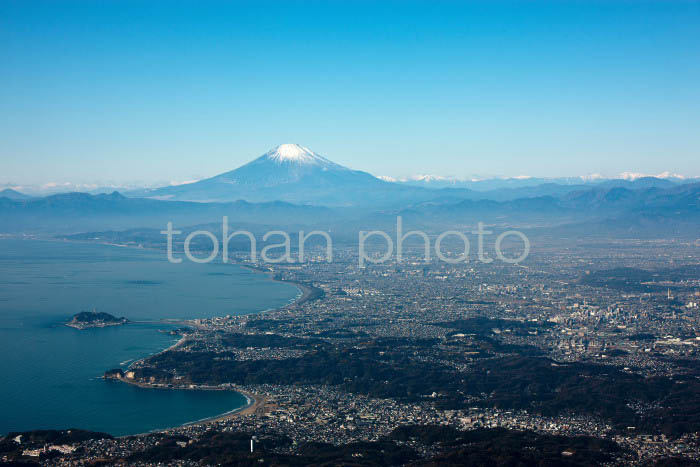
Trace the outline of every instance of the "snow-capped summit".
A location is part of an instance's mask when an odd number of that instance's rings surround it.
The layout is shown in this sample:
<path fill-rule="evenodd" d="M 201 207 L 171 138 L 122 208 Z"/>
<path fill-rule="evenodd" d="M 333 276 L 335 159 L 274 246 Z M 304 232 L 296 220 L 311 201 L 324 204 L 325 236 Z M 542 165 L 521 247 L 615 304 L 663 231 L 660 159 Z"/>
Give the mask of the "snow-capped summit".
<path fill-rule="evenodd" d="M 383 181 L 365 172 L 350 169 L 329 160 L 306 147 L 297 144 L 287 143 L 278 146 L 237 169 L 193 183 L 184 185 L 164 187 L 149 191 L 146 195 L 160 199 L 198 201 L 227 201 L 244 200 L 256 202 L 283 201 L 300 204 L 315 204 L 333 206 L 375 205 L 382 200 L 388 203 L 404 197 L 411 197 L 414 189 Z"/>
<path fill-rule="evenodd" d="M 596 174 L 585 178 L 571 177 L 549 179 L 524 176 L 504 178 L 466 177 L 423 175 L 407 178 L 376 177 L 366 172 L 351 169 L 333 162 L 304 146 L 287 142 L 277 146 L 236 169 L 196 182 L 130 192 L 130 196 L 147 197 L 169 200 L 211 202 L 228 202 L 242 200 L 250 202 L 283 202 L 331 207 L 340 206 L 348 207 L 403 208 L 417 203 L 438 201 L 491 199 L 501 201 L 527 197 L 556 196 L 575 190 L 581 190 L 583 185 L 608 183 L 604 187 L 620 186 L 631 187 L 668 187 L 681 182 L 682 178 L 673 174 L 659 174 L 670 180 L 608 180 L 604 176 Z M 639 178 L 638 174 L 626 174 L 626 178 Z M 482 192 L 491 192 L 487 199 Z"/>
<path fill-rule="evenodd" d="M 310 164 L 315 165 L 340 167 L 340 166 L 312 151 L 308 148 L 294 143 L 288 143 L 280 145 L 264 154 L 260 159 L 266 159 L 281 163 Z"/>

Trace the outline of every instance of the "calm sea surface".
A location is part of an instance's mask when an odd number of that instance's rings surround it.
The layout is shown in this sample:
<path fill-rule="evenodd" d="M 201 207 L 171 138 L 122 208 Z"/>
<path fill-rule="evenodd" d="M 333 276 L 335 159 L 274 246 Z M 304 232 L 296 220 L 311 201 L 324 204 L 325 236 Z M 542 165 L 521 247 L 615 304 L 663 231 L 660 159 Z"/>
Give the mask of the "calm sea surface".
<path fill-rule="evenodd" d="M 237 266 L 218 264 L 168 263 L 163 253 L 100 245 L 4 239 L 0 241 L 0 408 L 0 433 L 45 428 L 81 428 L 119 435 L 138 433 L 175 426 L 228 412 L 245 405 L 245 398 L 236 392 L 143 389 L 122 383 L 102 380 L 101 376 L 106 369 L 128 366 L 130 362 L 161 350 L 173 344 L 178 339 L 158 331 L 170 327 L 159 320 L 177 318 L 184 319 L 253 313 L 285 305 L 300 293 L 293 285 L 271 281 L 265 276 Z M 124 326 L 79 330 L 62 326 L 74 313 L 92 308 L 139 322 Z"/>

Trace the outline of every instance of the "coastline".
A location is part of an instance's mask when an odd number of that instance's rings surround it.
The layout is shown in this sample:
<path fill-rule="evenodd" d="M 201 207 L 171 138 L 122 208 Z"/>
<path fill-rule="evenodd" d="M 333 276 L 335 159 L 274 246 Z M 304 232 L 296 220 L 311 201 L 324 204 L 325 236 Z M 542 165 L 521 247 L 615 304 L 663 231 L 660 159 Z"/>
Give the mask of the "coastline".
<path fill-rule="evenodd" d="M 125 378 L 109 378 L 114 380 L 146 389 L 198 390 L 234 391 L 244 396 L 247 402 L 245 405 L 224 413 L 202 419 L 184 423 L 182 425 L 155 430 L 157 432 L 163 432 L 188 426 L 194 426 L 212 423 L 238 417 L 245 416 L 255 413 L 259 407 L 264 406 L 268 396 L 254 394 L 236 387 L 229 388 L 196 386 L 192 387 L 163 387 L 129 380 Z M 242 315 L 255 315 L 283 310 L 289 307 L 302 304 L 312 299 L 319 290 L 302 283 L 275 277 L 274 272 L 255 266 L 239 262 L 230 263 L 265 276 L 271 281 L 291 284 L 299 290 L 298 296 L 288 304 L 276 308 L 268 309 Z M 133 361 L 129 366 L 146 359 L 176 349 L 181 346 L 187 341 L 187 337 L 183 336 L 177 342 L 161 351 Z M 193 321 L 198 318 L 194 318 L 190 320 L 163 320 L 169 323 L 182 325 L 194 328 L 202 328 Z M 103 245 L 114 246 L 143 250 L 145 249 L 133 246 L 98 243 Z M 158 249 L 148 249 L 148 251 L 163 251 Z M 94 243 L 92 242 L 79 242 L 83 243 Z"/>
<path fill-rule="evenodd" d="M 184 427 L 202 425 L 230 419 L 241 416 L 246 416 L 255 413 L 259 407 L 264 406 L 268 396 L 255 394 L 239 388 L 233 387 L 228 388 L 196 386 L 194 387 L 163 387 L 135 381 L 131 381 L 125 378 L 112 378 L 102 377 L 105 379 L 132 385 L 144 389 L 179 390 L 204 391 L 232 391 L 243 395 L 246 400 L 246 404 L 231 410 L 227 412 L 198 420 L 186 422 L 178 426 L 163 428 L 144 433 L 124 435 L 119 437 L 139 436 L 157 432 L 165 432 Z M 178 343 L 171 347 L 162 351 L 162 353 L 180 344 L 180 340 Z"/>
<path fill-rule="evenodd" d="M 63 322 L 64 326 L 79 330 L 82 330 L 94 328 L 103 328 L 107 327 L 120 326 L 128 324 L 127 322 L 104 323 L 92 325 L 87 325 L 77 324 L 70 322 L 66 322 L 68 323 L 64 323 Z"/>
<path fill-rule="evenodd" d="M 303 304 L 313 298 L 314 294 L 319 290 L 311 286 L 295 281 L 280 278 L 275 276 L 274 272 L 261 267 L 233 260 L 229 263 L 264 275 L 271 281 L 290 284 L 298 288 L 301 294 L 291 302 L 281 307 L 255 312 L 247 314 L 259 314 L 269 312 L 279 311 L 290 306 Z M 101 245 L 142 251 L 155 252 L 164 252 L 163 248 L 147 247 L 136 245 L 122 244 L 106 242 L 96 242 L 84 240 L 76 240 L 50 237 L 46 238 L 40 236 L 35 238 L 9 237 L 21 240 L 32 240 L 47 241 L 59 243 L 71 243 L 97 245 Z M 193 325 L 189 322 L 197 318 L 190 320 L 176 320 L 171 322 Z"/>
<path fill-rule="evenodd" d="M 274 272 L 257 266 L 237 261 L 232 261 L 228 264 L 233 264 L 243 268 L 248 269 L 260 274 L 266 275 L 269 280 L 277 282 L 290 284 L 298 288 L 302 294 L 291 302 L 281 307 L 254 312 L 249 314 L 257 314 L 269 312 L 279 311 L 290 306 L 303 304 L 313 298 L 315 293 L 321 290 L 300 282 L 275 277 Z M 43 241 L 59 243 L 71 243 L 108 246 L 142 251 L 155 252 L 161 252 L 166 251 L 161 248 L 139 246 L 139 245 L 122 244 L 106 242 L 96 242 L 84 240 L 76 240 L 64 238 L 48 237 L 39 236 L 30 238 L 19 236 L 7 236 L 10 238 L 18 240 L 39 241 Z M 176 320 L 170 322 L 175 322 L 186 323 L 191 325 L 190 320 Z"/>
<path fill-rule="evenodd" d="M 291 306 L 300 305 L 310 300 L 315 292 L 314 288 L 306 284 L 299 282 L 276 277 L 273 271 L 267 270 L 260 267 L 239 262 L 233 262 L 231 263 L 239 266 L 267 276 L 269 280 L 277 282 L 290 284 L 298 288 L 301 293 L 295 300 L 284 306 L 277 308 L 266 310 L 250 314 L 259 314 L 269 312 L 279 311 Z"/>
<path fill-rule="evenodd" d="M 249 415 L 256 412 L 259 407 L 264 406 L 267 396 L 255 394 L 235 387 L 205 387 L 201 386 L 183 387 L 168 387 L 132 381 L 126 378 L 111 378 L 103 376 L 103 378 L 118 382 L 122 382 L 146 389 L 205 390 L 216 390 L 233 391 L 243 395 L 246 400 L 246 404 L 232 410 L 199 420 L 190 421 L 177 425 L 157 429 L 150 432 L 165 432 L 183 427 L 210 423 L 235 417 Z M 282 310 L 305 302 L 314 295 L 314 289 L 304 284 L 280 278 L 272 271 L 239 262 L 230 263 L 265 275 L 266 280 L 289 283 L 297 289 L 296 295 L 288 303 L 272 308 L 254 311 L 243 315 L 255 315 Z M 20 238 L 14 239 L 32 241 L 42 241 L 62 244 L 67 243 L 89 244 L 138 250 L 145 252 L 165 252 L 158 248 L 146 248 L 135 245 L 125 245 L 110 243 L 75 240 L 69 240 L 61 238 Z M 185 336 L 181 336 L 175 343 L 159 351 L 131 361 L 125 368 L 130 368 L 135 364 L 151 357 L 170 351 L 175 350 L 185 344 L 189 338 Z M 170 324 L 180 324 L 184 326 L 195 328 L 201 327 L 194 323 L 196 318 L 189 320 L 173 320 L 163 319 L 162 322 Z M 138 436 L 146 433 L 134 433 L 122 436 Z"/>
<path fill-rule="evenodd" d="M 181 426 L 193 426 L 227 420 L 232 418 L 249 415 L 255 413 L 259 407 L 263 407 L 267 399 L 267 396 L 254 394 L 234 387 L 232 390 L 241 394 L 245 397 L 247 401 L 246 405 L 223 414 L 184 424 Z"/>
<path fill-rule="evenodd" d="M 216 387 L 196 386 L 168 387 L 135 381 L 130 380 L 125 377 L 109 377 L 102 375 L 103 379 L 127 384 L 144 389 L 179 390 L 202 391 L 231 391 L 236 392 L 244 396 L 246 400 L 246 404 L 224 413 L 201 419 L 183 423 L 181 425 L 153 430 L 149 432 L 124 435 L 119 437 L 140 436 L 156 432 L 164 432 L 188 426 L 194 426 L 217 422 L 229 419 L 236 417 L 249 415 L 255 412 L 260 406 L 263 406 L 268 397 L 261 395 L 255 394 L 236 387 Z M 183 336 L 174 344 L 154 354 L 143 358 L 149 358 L 176 349 L 181 346 L 187 341 L 187 337 Z M 129 367 L 135 363 L 143 359 L 132 361 Z"/>

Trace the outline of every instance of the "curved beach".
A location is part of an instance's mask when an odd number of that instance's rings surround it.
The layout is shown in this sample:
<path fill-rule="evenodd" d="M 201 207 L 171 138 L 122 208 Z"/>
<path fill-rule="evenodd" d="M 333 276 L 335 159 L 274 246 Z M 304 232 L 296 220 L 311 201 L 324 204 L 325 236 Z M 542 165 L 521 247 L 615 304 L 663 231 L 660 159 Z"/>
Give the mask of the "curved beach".
<path fill-rule="evenodd" d="M 151 389 L 155 388 L 162 389 L 185 390 L 224 391 L 234 391 L 244 396 L 247 400 L 245 405 L 219 415 L 184 423 L 178 426 L 161 429 L 155 431 L 165 431 L 183 426 L 189 426 L 216 422 L 240 416 L 245 416 L 255 413 L 257 409 L 265 404 L 266 396 L 256 394 L 234 387 L 218 387 L 198 386 L 168 387 L 130 380 L 126 378 L 114 378 L 118 381 L 144 388 Z M 269 280 L 294 285 L 300 292 L 291 302 L 283 306 L 245 314 L 240 316 L 277 311 L 292 306 L 301 304 L 311 299 L 318 294 L 318 290 L 305 284 L 294 281 L 285 280 L 274 276 L 272 271 L 241 263 L 233 263 L 266 276 Z M 189 338 L 183 335 L 177 342 L 157 353 L 131 362 L 129 368 L 148 358 L 176 349 L 184 345 Z M 194 322 L 196 318 L 189 320 L 179 320 L 171 322 L 194 328 L 202 328 L 202 326 Z"/>

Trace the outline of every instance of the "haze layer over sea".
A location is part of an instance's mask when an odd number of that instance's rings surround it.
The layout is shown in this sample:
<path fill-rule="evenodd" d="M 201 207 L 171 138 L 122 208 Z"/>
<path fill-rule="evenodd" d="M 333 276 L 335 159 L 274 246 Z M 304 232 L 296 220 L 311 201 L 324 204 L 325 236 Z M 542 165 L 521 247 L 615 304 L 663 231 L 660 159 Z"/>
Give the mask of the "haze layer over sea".
<path fill-rule="evenodd" d="M 241 394 L 229 391 L 209 391 L 144 389 L 123 383 L 102 380 L 101 375 L 108 369 L 127 366 L 132 361 L 160 351 L 175 343 L 178 338 L 158 331 L 174 327 L 159 321 L 165 319 L 188 319 L 252 313 L 283 306 L 296 298 L 300 292 L 294 285 L 272 281 L 266 276 L 238 266 L 218 264 L 168 263 L 164 253 L 103 245 L 27 240 L 2 239 L 0 243 L 0 401 L 0 434 L 23 430 L 72 427 L 107 432 L 114 435 L 132 434 L 170 427 L 215 416 L 243 406 L 247 402 Z M 73 314 L 94 308 L 135 322 L 124 326 L 78 330 L 63 325 Z"/>

